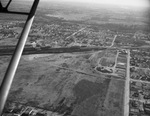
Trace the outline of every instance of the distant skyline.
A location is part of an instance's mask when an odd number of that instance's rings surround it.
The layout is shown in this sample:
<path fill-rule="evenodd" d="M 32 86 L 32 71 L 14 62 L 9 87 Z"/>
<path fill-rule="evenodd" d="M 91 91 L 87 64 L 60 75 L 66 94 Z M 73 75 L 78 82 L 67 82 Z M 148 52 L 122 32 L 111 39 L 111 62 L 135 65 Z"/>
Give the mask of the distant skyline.
<path fill-rule="evenodd" d="M 90 3 L 104 4 L 113 5 L 126 6 L 133 7 L 131 6 L 136 7 L 149 7 L 150 5 L 150 1 L 148 0 L 40 0 L 43 1 L 60 1 L 61 2 L 62 1 L 75 2 Z"/>

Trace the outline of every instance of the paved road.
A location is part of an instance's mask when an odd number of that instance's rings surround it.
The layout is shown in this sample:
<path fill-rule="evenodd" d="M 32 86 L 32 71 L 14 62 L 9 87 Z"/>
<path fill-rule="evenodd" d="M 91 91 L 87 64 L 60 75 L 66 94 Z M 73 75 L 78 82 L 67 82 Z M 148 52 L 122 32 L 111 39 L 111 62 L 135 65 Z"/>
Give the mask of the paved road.
<path fill-rule="evenodd" d="M 149 99 L 145 100 L 147 99 L 140 99 L 134 98 L 130 98 L 130 100 L 139 101 L 137 102 L 146 103 L 150 103 L 150 100 Z"/>
<path fill-rule="evenodd" d="M 117 36 L 118 35 L 115 35 L 111 45 L 110 47 L 112 47 L 114 44 L 115 40 Z"/>
<path fill-rule="evenodd" d="M 65 38 L 67 39 L 72 36 L 73 36 L 79 32 L 83 31 L 85 28 L 81 28 L 81 29 L 75 32 L 71 35 Z"/>
<path fill-rule="evenodd" d="M 133 66 L 129 66 L 132 67 L 134 67 L 136 69 L 142 69 L 148 71 L 146 70 L 150 70 L 149 68 L 145 68 Z"/>
<path fill-rule="evenodd" d="M 132 81 L 143 83 L 150 84 L 150 82 L 148 81 L 144 81 L 140 80 L 130 79 Z"/>
<path fill-rule="evenodd" d="M 129 96 L 130 92 L 130 50 L 128 50 L 127 64 L 126 77 L 125 86 L 125 88 L 124 92 L 125 90 L 124 97 L 124 116 L 129 116 L 129 101 L 130 97 L 129 99 L 130 95 Z"/>

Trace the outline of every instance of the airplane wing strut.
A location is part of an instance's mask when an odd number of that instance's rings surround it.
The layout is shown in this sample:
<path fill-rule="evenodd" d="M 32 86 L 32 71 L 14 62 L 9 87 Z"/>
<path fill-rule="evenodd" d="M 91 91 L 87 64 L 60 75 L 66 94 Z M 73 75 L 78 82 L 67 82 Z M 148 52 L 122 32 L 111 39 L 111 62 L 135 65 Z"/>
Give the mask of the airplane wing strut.
<path fill-rule="evenodd" d="M 28 15 L 28 17 L 25 24 L 20 37 L 19 39 L 16 47 L 10 62 L 7 69 L 4 77 L 1 84 L 0 89 L 0 116 L 2 116 L 2 113 L 8 96 L 9 92 L 10 89 L 16 72 L 21 56 L 27 39 L 30 30 L 34 19 L 36 10 L 40 0 L 34 0 L 33 4 L 29 13 L 19 12 L 9 11 L 8 8 L 12 0 L 10 0 L 6 6 L 7 7 L 3 7 L 0 0 L 0 13 L 4 13 L 17 14 Z"/>
<path fill-rule="evenodd" d="M 8 8 L 9 6 L 12 1 L 13 0 L 9 0 L 8 4 L 4 7 L 3 6 L 0 0 L 0 13 L 4 13 L 15 14 L 28 15 L 30 14 L 25 12 L 21 12 L 9 11 Z"/>

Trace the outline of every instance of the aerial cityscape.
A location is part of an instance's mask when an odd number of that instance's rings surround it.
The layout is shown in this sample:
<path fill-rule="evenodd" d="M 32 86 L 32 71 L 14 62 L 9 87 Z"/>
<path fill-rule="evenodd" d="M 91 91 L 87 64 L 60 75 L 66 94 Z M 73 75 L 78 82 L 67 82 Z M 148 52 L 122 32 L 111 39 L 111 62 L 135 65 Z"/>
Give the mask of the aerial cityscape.
<path fill-rule="evenodd" d="M 115 4 L 111 5 L 79 2 L 73 2 L 66 0 L 53 0 L 47 1 L 41 0 L 36 13 L 36 16 L 31 29 L 12 85 L 2 116 L 150 116 L 150 7 L 142 7 L 132 6 L 132 8 L 123 6 L 119 6 Z M 26 19 L 27 17 L 25 16 L 5 14 L 0 13 L 0 85 L 2 81 L 18 41 Z M 27 11 L 31 8 L 32 1 L 26 0 L 21 1 L 15 0 L 9 9 Z"/>

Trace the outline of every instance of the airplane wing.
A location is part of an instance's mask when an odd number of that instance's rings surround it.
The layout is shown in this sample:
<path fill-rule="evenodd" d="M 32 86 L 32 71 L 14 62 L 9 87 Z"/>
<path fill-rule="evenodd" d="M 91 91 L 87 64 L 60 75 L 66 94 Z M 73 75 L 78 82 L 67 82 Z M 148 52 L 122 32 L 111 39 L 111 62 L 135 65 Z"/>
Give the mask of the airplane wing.
<path fill-rule="evenodd" d="M 33 4 L 29 13 L 20 12 L 10 11 L 8 9 L 9 5 L 11 4 L 12 0 L 9 0 L 8 4 L 4 7 L 3 6 L 0 0 L 0 13 L 6 13 L 15 14 L 28 15 L 28 17 L 25 24 L 20 37 L 14 52 L 11 60 L 8 67 L 2 82 L 0 88 L 0 116 L 1 116 L 7 99 L 14 77 L 15 74 L 21 57 L 26 41 L 33 22 L 36 10 L 39 3 L 39 0 L 34 0 Z"/>

